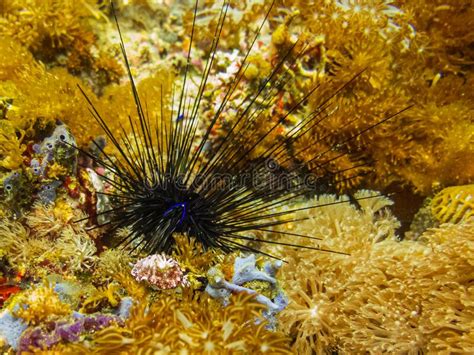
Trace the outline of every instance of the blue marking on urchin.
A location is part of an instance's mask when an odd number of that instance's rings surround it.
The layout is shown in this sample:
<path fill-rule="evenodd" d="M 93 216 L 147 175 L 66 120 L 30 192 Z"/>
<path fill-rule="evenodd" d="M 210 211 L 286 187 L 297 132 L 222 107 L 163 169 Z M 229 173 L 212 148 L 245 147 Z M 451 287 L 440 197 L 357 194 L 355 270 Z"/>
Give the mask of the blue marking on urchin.
<path fill-rule="evenodd" d="M 170 206 L 163 214 L 164 217 L 166 217 L 174 210 L 178 208 L 180 208 L 182 209 L 181 216 L 180 220 L 178 221 L 177 225 L 181 225 L 186 217 L 187 217 L 187 212 L 188 202 L 179 202 Z"/>

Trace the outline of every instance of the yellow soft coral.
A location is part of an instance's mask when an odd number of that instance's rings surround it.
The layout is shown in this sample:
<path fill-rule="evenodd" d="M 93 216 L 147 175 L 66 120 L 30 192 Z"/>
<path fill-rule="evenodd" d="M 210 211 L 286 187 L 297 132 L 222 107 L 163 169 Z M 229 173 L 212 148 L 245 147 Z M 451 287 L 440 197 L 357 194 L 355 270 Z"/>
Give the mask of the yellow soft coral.
<path fill-rule="evenodd" d="M 467 185 L 463 186 L 457 186 L 446 188 L 434 196 L 431 202 L 431 214 L 441 223 L 456 223 L 474 217 L 474 185 Z"/>
<path fill-rule="evenodd" d="M 23 160 L 22 155 L 26 149 L 26 145 L 22 144 L 25 134 L 23 130 L 16 131 L 10 121 L 2 120 L 0 123 L 0 167 L 10 170 L 15 170 L 21 167 Z"/>
<path fill-rule="evenodd" d="M 365 192 L 358 195 L 362 210 L 358 211 L 349 204 L 337 204 L 317 208 L 313 211 L 305 212 L 307 219 L 292 226 L 292 230 L 299 234 L 323 237 L 322 241 L 305 241 L 310 245 L 349 252 L 346 256 L 309 250 L 285 251 L 283 255 L 288 262 L 282 269 L 282 283 L 290 299 L 289 307 L 282 311 L 279 318 L 282 329 L 296 339 L 292 350 L 302 353 L 337 351 L 350 353 L 373 352 L 410 353 L 427 352 L 468 352 L 474 350 L 474 343 L 471 330 L 474 300 L 471 286 L 474 261 L 474 236 L 472 224 L 469 220 L 456 224 L 445 224 L 439 228 L 427 231 L 416 241 L 409 240 L 397 241 L 394 237 L 397 224 L 384 209 L 391 202 L 383 197 L 371 197 L 370 193 Z M 334 198 L 326 197 L 325 204 L 337 202 Z M 268 252 L 279 252 L 279 248 L 271 247 Z"/>
<path fill-rule="evenodd" d="M 91 353 L 103 354 L 112 352 L 163 351 L 194 353 L 198 352 L 228 354 L 238 352 L 277 353 L 289 353 L 287 345 L 287 338 L 279 332 L 272 332 L 265 329 L 265 323 L 256 324 L 255 320 L 263 306 L 250 299 L 253 297 L 244 293 L 231 298 L 231 303 L 223 309 L 219 303 L 205 295 L 192 295 L 186 292 L 181 300 L 169 297 L 162 297 L 157 300 L 148 308 L 146 304 L 142 303 L 135 306 L 130 317 L 123 328 L 113 326 L 98 332 L 92 338 L 91 343 L 85 344 L 80 348 Z"/>
<path fill-rule="evenodd" d="M 97 288 L 85 299 L 79 312 L 86 313 L 90 313 L 98 311 L 100 307 L 102 307 L 105 305 L 110 305 L 111 307 L 115 307 L 119 304 L 120 300 L 119 290 L 120 288 L 118 284 L 114 283 L 109 283 L 108 285 L 103 287 Z"/>
<path fill-rule="evenodd" d="M 197 278 L 205 276 L 209 268 L 223 258 L 223 253 L 216 249 L 210 249 L 206 251 L 203 248 L 202 244 L 198 243 L 195 238 L 190 238 L 185 235 L 175 235 L 176 244 L 172 254 L 186 271 L 189 272 L 187 276 L 192 286 L 198 287 L 202 284 Z"/>
<path fill-rule="evenodd" d="M 273 30 L 276 47 L 281 42 L 289 42 L 292 35 L 309 48 L 315 43 L 314 50 L 300 53 L 295 63 L 318 75 L 307 76 L 295 69 L 299 90 L 286 85 L 287 95 L 294 97 L 319 85 L 318 91 L 309 98 L 308 111 L 316 113 L 322 107 L 328 107 L 306 136 L 295 142 L 295 157 L 308 164 L 308 168 L 318 175 L 336 175 L 334 185 L 342 190 L 348 190 L 361 183 L 369 171 L 367 165 L 375 166 L 372 182 L 382 187 L 395 183 L 403 184 L 425 195 L 429 194 L 434 183 L 444 186 L 470 184 L 474 175 L 472 112 L 474 108 L 472 103 L 473 81 L 472 71 L 473 51 L 464 49 L 473 37 L 464 24 L 472 23 L 472 10 L 467 1 L 406 1 L 394 3 L 368 0 L 326 2 L 319 4 L 290 0 L 283 0 L 279 12 L 292 20 L 280 25 L 282 18 L 275 19 Z M 389 116 L 413 104 L 413 108 L 389 119 Z M 326 100 L 343 86 L 347 86 L 326 105 Z M 289 16 L 287 8 L 299 14 Z M 312 6 L 317 7 L 317 11 L 311 11 Z M 279 49 L 282 57 L 286 52 Z M 386 123 L 377 124 L 386 118 Z"/>
<path fill-rule="evenodd" d="M 35 57 L 45 62 L 64 62 L 70 71 L 77 73 L 84 70 L 93 71 L 105 70 L 110 77 L 105 81 L 110 83 L 114 76 L 122 74 L 122 68 L 118 66 L 114 58 L 102 52 L 99 56 L 95 56 L 97 36 L 93 32 L 94 26 L 90 26 L 94 19 L 98 24 L 105 17 L 97 7 L 96 2 L 89 0 L 81 0 L 79 4 L 71 1 L 59 1 L 25 0 L 17 1 L 7 0 L 2 3 L 2 11 L 0 11 L 0 35 L 13 37 L 16 41 L 28 48 Z"/>
<path fill-rule="evenodd" d="M 311 270 L 311 265 L 307 265 L 310 271 L 304 277 L 293 275 L 297 277 L 287 277 L 285 288 L 290 290 L 291 301 L 286 309 L 283 310 L 279 316 L 282 330 L 289 334 L 296 340 L 293 349 L 299 353 L 323 353 L 329 349 L 335 347 L 334 328 L 334 320 L 337 316 L 336 312 L 338 303 L 337 292 L 331 292 L 334 288 L 330 281 L 326 283 L 327 277 L 321 270 Z"/>
<path fill-rule="evenodd" d="M 73 273 L 90 268 L 96 261 L 96 247 L 94 242 L 81 225 L 76 223 L 56 217 L 52 206 L 36 205 L 32 212 L 26 215 L 26 223 L 29 227 L 28 229 L 21 223 L 5 219 L 0 220 L 0 248 L 8 251 L 8 259 L 13 266 L 25 268 L 31 275 L 42 276 L 52 271 L 59 273 Z"/>
<path fill-rule="evenodd" d="M 29 324 L 32 325 L 36 325 L 47 320 L 50 320 L 54 318 L 70 314 L 71 310 L 69 306 L 61 301 L 51 285 L 43 285 L 27 291 L 18 299 L 16 301 L 19 307 L 13 312 L 17 317 L 21 318 Z"/>

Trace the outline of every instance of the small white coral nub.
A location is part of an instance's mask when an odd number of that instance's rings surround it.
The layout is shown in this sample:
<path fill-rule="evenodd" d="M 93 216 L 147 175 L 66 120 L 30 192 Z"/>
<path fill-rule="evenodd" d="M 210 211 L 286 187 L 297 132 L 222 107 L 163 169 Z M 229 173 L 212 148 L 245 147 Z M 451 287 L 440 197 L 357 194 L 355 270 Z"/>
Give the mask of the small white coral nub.
<path fill-rule="evenodd" d="M 131 272 L 137 281 L 146 281 L 151 285 L 162 290 L 175 288 L 179 286 L 187 286 L 188 284 L 187 278 L 180 267 L 176 260 L 169 258 L 164 254 L 154 254 L 140 260 L 135 264 Z"/>

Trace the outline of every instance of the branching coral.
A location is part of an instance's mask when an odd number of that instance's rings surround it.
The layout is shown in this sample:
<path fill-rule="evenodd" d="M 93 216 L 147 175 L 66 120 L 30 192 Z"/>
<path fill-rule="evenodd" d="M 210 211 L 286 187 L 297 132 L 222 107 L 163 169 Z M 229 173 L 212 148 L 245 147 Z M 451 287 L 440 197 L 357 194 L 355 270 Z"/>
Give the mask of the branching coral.
<path fill-rule="evenodd" d="M 224 262 L 217 266 L 209 269 L 207 275 L 208 283 L 205 290 L 210 296 L 221 301 L 223 305 L 227 305 L 231 297 L 237 293 L 247 293 L 255 296 L 255 300 L 267 307 L 262 313 L 268 323 L 267 328 L 273 330 L 277 327 L 275 315 L 282 311 L 288 304 L 288 300 L 277 279 L 277 273 L 281 266 L 282 261 L 259 260 L 252 254 L 245 256 L 236 254 L 226 257 Z"/>

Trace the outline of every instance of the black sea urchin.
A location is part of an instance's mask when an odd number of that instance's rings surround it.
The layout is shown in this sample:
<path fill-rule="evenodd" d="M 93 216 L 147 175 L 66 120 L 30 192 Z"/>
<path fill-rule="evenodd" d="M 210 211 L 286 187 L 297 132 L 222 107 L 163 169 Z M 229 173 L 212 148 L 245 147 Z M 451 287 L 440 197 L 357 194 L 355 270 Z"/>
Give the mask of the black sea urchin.
<path fill-rule="evenodd" d="M 237 249 L 258 252 L 249 242 L 266 242 L 322 250 L 315 248 L 266 240 L 255 237 L 253 233 L 269 231 L 298 238 L 313 238 L 273 228 L 295 220 L 293 214 L 297 211 L 321 206 L 307 206 L 296 209 L 282 210 L 278 208 L 313 191 L 318 192 L 324 184 L 338 173 L 321 166 L 328 176 L 315 177 L 304 173 L 303 166 L 295 163 L 282 166 L 273 159 L 282 155 L 285 147 L 304 136 L 328 117 L 331 101 L 343 88 L 324 100 L 318 109 L 305 115 L 292 129 L 276 140 L 274 134 L 278 128 L 286 124 L 288 117 L 304 104 L 317 91 L 316 86 L 273 121 L 267 129 L 250 134 L 263 115 L 264 110 L 273 104 L 277 95 L 285 90 L 287 83 L 285 73 L 298 57 L 297 42 L 291 47 L 260 83 L 253 94 L 243 99 L 241 109 L 219 141 L 213 144 L 212 156 L 206 152 L 213 130 L 228 106 L 248 67 L 248 57 L 270 13 L 273 3 L 269 8 L 230 84 L 224 88 L 225 94 L 203 132 L 199 136 L 201 102 L 213 66 L 229 6 L 227 2 L 222 6 L 204 69 L 194 98 L 187 94 L 196 17 L 198 5 L 196 0 L 186 66 L 179 92 L 172 95 L 171 111 L 151 120 L 141 100 L 131 73 L 120 30 L 121 46 L 136 106 L 137 119 L 130 118 L 130 133 L 123 129 L 120 138 L 114 135 L 103 117 L 88 98 L 92 113 L 119 154 L 117 158 L 105 153 L 102 146 L 95 144 L 101 153 L 100 157 L 90 155 L 97 163 L 111 172 L 103 178 L 115 189 L 109 195 L 114 205 L 112 209 L 104 212 L 112 232 L 126 226 L 130 231 L 121 242 L 151 253 L 169 252 L 174 242 L 173 234 L 179 232 L 195 238 L 206 248 L 219 248 L 225 251 Z M 391 115 L 347 138 L 334 144 L 332 148 L 341 147 L 347 142 L 391 118 Z M 259 156 L 250 163 L 248 157 L 257 151 Z M 242 138 L 251 139 L 242 145 Z M 327 152 L 321 152 L 317 158 L 323 157 Z M 162 107 L 165 99 L 161 90 Z"/>

